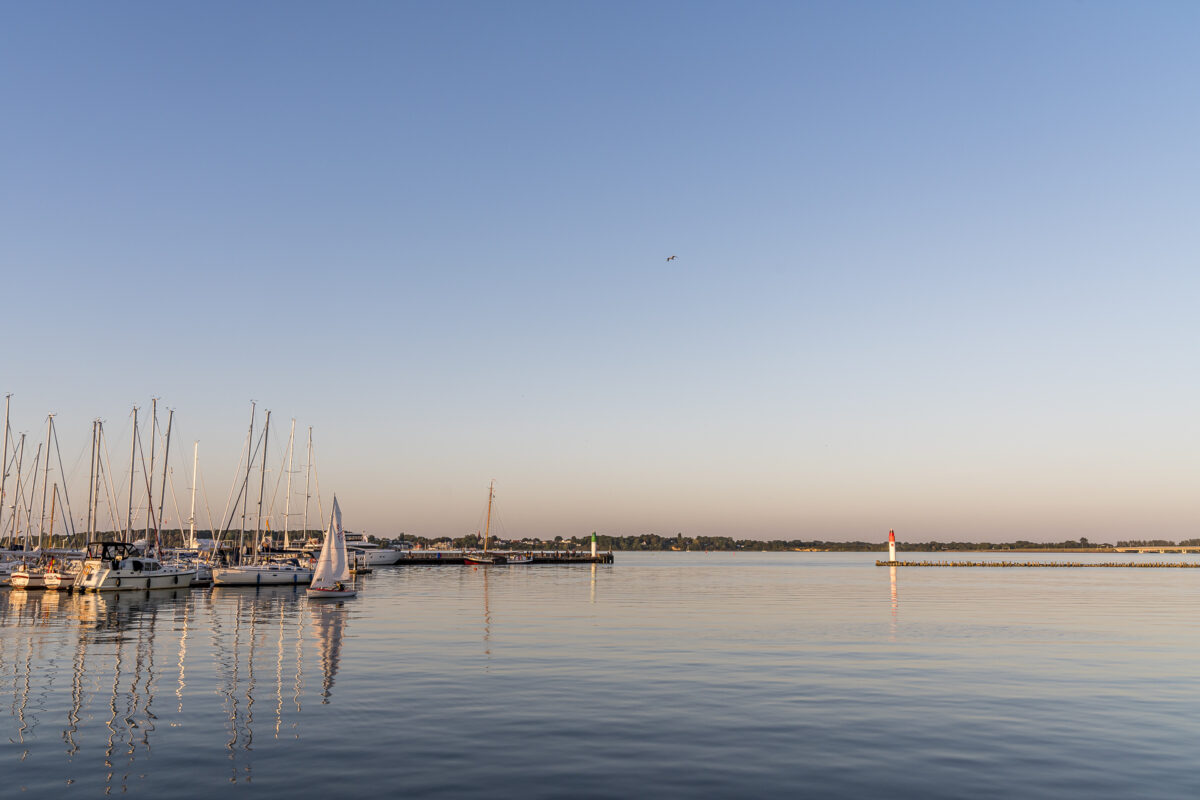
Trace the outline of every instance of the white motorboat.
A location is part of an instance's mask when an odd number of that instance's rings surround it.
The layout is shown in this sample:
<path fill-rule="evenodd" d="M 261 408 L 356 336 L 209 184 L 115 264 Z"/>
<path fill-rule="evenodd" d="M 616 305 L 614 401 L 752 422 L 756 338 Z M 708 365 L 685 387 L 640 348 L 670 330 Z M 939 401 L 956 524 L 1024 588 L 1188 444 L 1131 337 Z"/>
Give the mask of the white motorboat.
<path fill-rule="evenodd" d="M 402 558 L 402 552 L 394 549 L 381 547 L 376 543 L 367 541 L 365 535 L 348 532 L 344 534 L 346 547 L 349 552 L 361 555 L 368 567 L 395 565 Z"/>
<path fill-rule="evenodd" d="M 89 543 L 83 565 L 73 584 L 76 591 L 114 591 L 188 588 L 197 571 L 191 567 L 161 564 L 155 557 L 142 554 L 134 545 L 122 542 L 106 542 L 99 541 Z"/>

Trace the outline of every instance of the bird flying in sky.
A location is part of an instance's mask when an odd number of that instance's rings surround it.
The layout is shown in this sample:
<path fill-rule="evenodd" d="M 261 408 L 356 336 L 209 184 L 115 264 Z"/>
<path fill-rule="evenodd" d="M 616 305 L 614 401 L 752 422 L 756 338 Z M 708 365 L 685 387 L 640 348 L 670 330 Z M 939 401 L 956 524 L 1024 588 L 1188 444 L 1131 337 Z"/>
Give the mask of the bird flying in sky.
<path fill-rule="evenodd" d="M 678 257 L 676 255 L 672 255 L 672 256 L 666 258 L 666 261 L 669 262 L 674 260 Z"/>

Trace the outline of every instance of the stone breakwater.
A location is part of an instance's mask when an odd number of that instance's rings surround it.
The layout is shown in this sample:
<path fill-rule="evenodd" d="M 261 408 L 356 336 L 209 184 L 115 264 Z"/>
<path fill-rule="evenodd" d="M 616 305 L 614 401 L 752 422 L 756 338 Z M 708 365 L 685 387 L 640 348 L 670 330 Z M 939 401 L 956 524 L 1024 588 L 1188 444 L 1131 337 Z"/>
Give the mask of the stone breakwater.
<path fill-rule="evenodd" d="M 1200 568 L 1200 562 L 1027 562 L 999 561 L 896 561 L 876 560 L 876 566 L 899 567 L 943 567 L 1036 568 L 1172 568 L 1195 569 Z"/>

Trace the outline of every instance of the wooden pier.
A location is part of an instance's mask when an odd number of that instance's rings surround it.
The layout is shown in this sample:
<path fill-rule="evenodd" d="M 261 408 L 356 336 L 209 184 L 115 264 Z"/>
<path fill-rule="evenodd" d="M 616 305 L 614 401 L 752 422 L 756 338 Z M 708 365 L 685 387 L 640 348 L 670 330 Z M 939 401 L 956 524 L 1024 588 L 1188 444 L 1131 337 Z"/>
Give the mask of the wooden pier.
<path fill-rule="evenodd" d="M 1200 568 L 1200 561 L 1194 562 L 1036 562 L 992 561 L 895 561 L 877 560 L 875 565 L 890 567 L 974 567 L 997 568 L 1162 568 L 1172 568 L 1195 569 Z"/>
<path fill-rule="evenodd" d="M 511 553 L 500 553 L 500 555 L 532 555 L 531 565 L 552 565 L 613 564 L 613 552 L 599 553 L 593 558 L 589 552 L 550 551 L 524 552 L 515 551 Z M 451 551 L 423 550 L 419 551 L 405 551 L 396 565 L 423 566 L 446 566 L 463 565 L 465 561 L 465 554 L 459 551 Z"/>

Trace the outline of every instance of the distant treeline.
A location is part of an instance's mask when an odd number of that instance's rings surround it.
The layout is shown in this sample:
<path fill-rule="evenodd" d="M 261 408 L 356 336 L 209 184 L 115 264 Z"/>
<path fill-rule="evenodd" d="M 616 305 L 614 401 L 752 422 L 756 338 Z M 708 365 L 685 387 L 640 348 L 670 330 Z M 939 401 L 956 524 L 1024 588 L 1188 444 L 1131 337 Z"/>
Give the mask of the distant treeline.
<path fill-rule="evenodd" d="M 688 536 L 678 533 L 673 536 L 650 534 L 627 536 L 597 535 L 598 548 L 607 551 L 808 551 L 869 552 L 886 551 L 886 542 L 803 540 L 762 540 L 717 536 Z M 979 542 L 897 542 L 897 550 L 918 552 L 939 551 L 1032 550 L 1047 549 L 1091 549 L 1112 547 L 1106 544 L 1092 544 L 1085 537 L 1078 540 L 1050 543 L 1021 540 L 1005 543 Z M 551 549 L 566 550 L 590 547 L 591 535 L 566 537 L 558 536 L 552 541 L 533 539 L 498 543 L 489 539 L 489 546 L 507 549 Z M 445 537 L 429 538 L 402 534 L 399 539 L 421 548 L 447 547 L 455 549 L 472 549 L 482 547 L 482 538 L 476 535 L 457 538 Z"/>
<path fill-rule="evenodd" d="M 597 535 L 598 548 L 605 551 L 802 551 L 869 552 L 887 551 L 887 542 L 804 540 L 770 540 L 744 539 L 722 536 L 686 536 L 680 533 L 673 535 L 648 534 L 626 536 Z M 897 541 L 897 550 L 913 552 L 1012 550 L 1090 550 L 1112 548 L 1110 544 L 1090 542 L 1085 538 L 1058 542 L 1038 542 L 1019 540 L 1011 542 L 915 541 Z M 482 537 L 474 534 L 461 537 L 428 537 L 400 534 L 394 538 L 367 536 L 368 541 L 384 544 L 401 541 L 423 549 L 437 548 L 474 549 L 482 547 Z M 499 542 L 494 536 L 489 542 L 489 547 L 520 550 L 570 550 L 590 547 L 591 535 L 565 537 L 557 536 L 551 541 L 532 538 Z M 1151 547 L 1200 546 L 1200 539 L 1190 539 L 1178 542 L 1155 539 L 1118 541 L 1116 547 Z M 167 547 L 182 546 L 187 530 L 171 529 L 160 531 L 160 541 Z M 46 546 L 82 547 L 86 538 L 82 533 L 72 537 L 55 536 Z M 302 544 L 307 538 L 323 536 L 322 530 L 288 532 L 292 544 Z M 118 540 L 123 537 L 121 531 L 109 531 L 96 534 L 99 540 Z M 134 531 L 134 539 L 150 538 L 153 533 L 143 529 Z M 196 530 L 197 538 L 214 538 L 210 530 Z M 246 545 L 252 541 L 255 532 L 247 531 Z M 277 544 L 282 543 L 282 533 L 273 532 Z M 236 531 L 226 537 L 236 542 L 239 535 Z M 10 543 L 0 539 L 0 546 Z"/>

